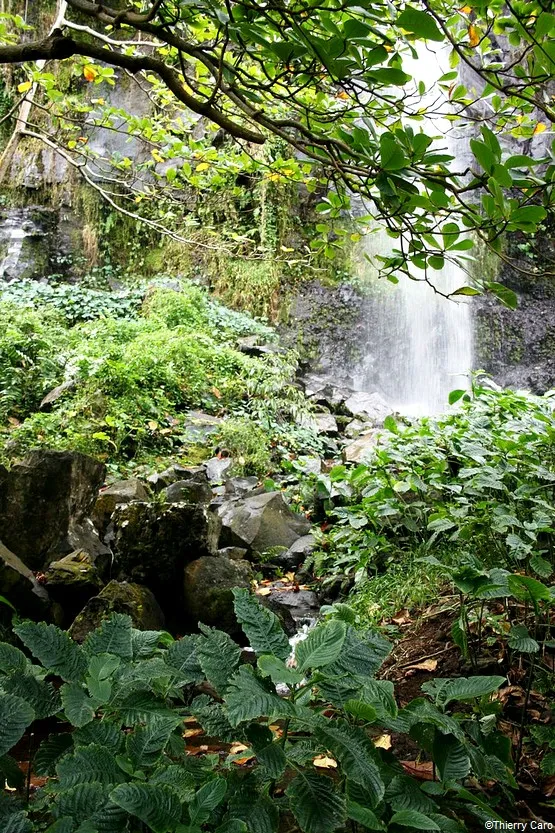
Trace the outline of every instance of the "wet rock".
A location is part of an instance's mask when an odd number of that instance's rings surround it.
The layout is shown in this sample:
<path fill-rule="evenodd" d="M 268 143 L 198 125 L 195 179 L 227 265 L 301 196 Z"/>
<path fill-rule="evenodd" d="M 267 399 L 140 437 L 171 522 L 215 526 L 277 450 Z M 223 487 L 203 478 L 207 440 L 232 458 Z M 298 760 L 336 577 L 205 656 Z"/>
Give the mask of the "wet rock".
<path fill-rule="evenodd" d="M 160 601 L 167 614 L 178 616 L 182 613 L 182 579 L 184 567 L 199 556 L 212 555 L 216 552 L 220 525 L 217 515 L 202 505 L 177 503 L 160 505 L 145 503 L 131 503 L 125 506 L 118 506 L 113 514 L 115 567 L 120 577 L 148 586 Z"/>
<path fill-rule="evenodd" d="M 225 475 L 233 464 L 233 459 L 228 456 L 216 456 L 207 461 L 206 466 L 206 473 L 209 483 L 214 484 L 220 484 L 226 479 Z"/>
<path fill-rule="evenodd" d="M 296 459 L 296 468 L 304 474 L 310 474 L 319 475 L 322 470 L 322 459 L 319 457 L 315 457 L 302 456 Z"/>
<path fill-rule="evenodd" d="M 61 556 L 83 546 L 93 557 L 108 552 L 100 540 L 88 518 L 105 475 L 104 465 L 85 455 L 75 452 L 48 451 L 39 450 L 29 453 L 20 464 L 14 465 L 10 471 L 0 468 L 0 534 L 7 547 L 12 550 L 32 569 L 41 569 L 50 556 Z"/>
<path fill-rule="evenodd" d="M 237 587 L 249 588 L 254 577 L 250 563 L 244 560 L 233 560 L 223 556 L 216 557 L 202 557 L 190 563 L 185 569 L 184 582 L 184 593 L 186 613 L 192 623 L 201 622 L 206 625 L 215 626 L 231 634 L 236 634 L 240 629 L 237 623 L 233 607 L 233 599 L 232 588 Z"/>
<path fill-rule="evenodd" d="M 353 442 L 346 446 L 343 453 L 346 462 L 350 462 L 359 463 L 365 460 L 371 454 L 378 444 L 380 435 L 380 431 L 374 430 L 361 435 Z"/>
<path fill-rule="evenodd" d="M 253 357 L 260 357 L 278 352 L 283 352 L 277 345 L 269 344 L 263 344 L 257 343 L 257 336 L 245 336 L 237 339 L 237 346 L 240 352 Z"/>
<path fill-rule="evenodd" d="M 209 438 L 217 433 L 223 421 L 221 417 L 214 416 L 200 411 L 190 411 L 185 416 L 184 430 L 188 440 L 192 442 L 203 443 Z"/>
<path fill-rule="evenodd" d="M 391 408 L 382 396 L 378 392 L 370 393 L 361 391 L 353 394 L 345 403 L 345 407 L 348 413 L 355 417 L 364 417 L 376 424 L 380 424 L 391 412 Z"/>
<path fill-rule="evenodd" d="M 325 377 L 313 375 L 309 375 L 300 380 L 304 386 L 306 394 L 310 400 L 316 404 L 329 410 L 334 413 L 342 413 L 344 409 L 344 402 L 354 393 L 350 387 L 337 385 Z"/>
<path fill-rule="evenodd" d="M 315 538 L 311 533 L 296 540 L 288 550 L 277 556 L 272 562 L 277 567 L 284 571 L 295 571 L 314 550 L 316 546 Z"/>
<path fill-rule="evenodd" d="M 98 595 L 90 599 L 85 607 L 76 618 L 69 630 L 70 635 L 78 642 L 82 642 L 89 633 L 100 625 L 103 619 L 113 613 L 122 613 L 130 616 L 134 627 L 143 630 L 159 630 L 164 628 L 165 624 L 164 615 L 155 597 L 147 587 L 134 583 L 111 581 Z"/>
<path fill-rule="evenodd" d="M 43 586 L 39 584 L 31 570 L 12 552 L 0 541 L 0 594 L 13 604 L 18 613 L 27 616 L 50 618 L 48 613 L 50 602 L 49 594 Z"/>
<path fill-rule="evenodd" d="M 204 482 L 199 478 L 192 478 L 188 480 L 180 480 L 172 484 L 163 490 L 162 495 L 165 502 L 170 503 L 178 502 L 193 503 L 203 503 L 208 504 L 213 499 L 214 495 L 204 472 L 202 472 Z"/>
<path fill-rule="evenodd" d="M 259 486 L 259 479 L 255 476 L 239 476 L 230 478 L 226 481 L 224 494 L 229 497 L 238 498 L 242 497 L 258 489 L 260 491 L 264 491 L 263 486 Z"/>
<path fill-rule="evenodd" d="M 343 434 L 347 437 L 353 439 L 368 431 L 370 424 L 368 420 L 360 417 L 357 417 L 349 422 L 345 427 Z"/>
<path fill-rule="evenodd" d="M 269 596 L 264 597 L 265 599 L 274 600 L 287 609 L 297 625 L 313 621 L 318 615 L 320 607 L 319 601 L 317 595 L 312 591 L 307 590 L 291 591 L 287 591 L 272 589 Z"/>
<path fill-rule="evenodd" d="M 330 436 L 334 436 L 338 434 L 338 425 L 335 417 L 333 414 L 325 413 L 312 413 L 309 415 L 301 418 L 301 425 L 314 431 L 315 433 Z"/>
<path fill-rule="evenodd" d="M 150 493 L 144 484 L 138 478 L 131 478 L 130 480 L 118 481 L 107 488 L 101 491 L 96 501 L 93 513 L 93 519 L 100 532 L 104 533 L 117 504 L 127 504 L 134 501 L 140 501 L 144 502 L 150 500 Z"/>
<path fill-rule="evenodd" d="M 184 467 L 178 464 L 174 464 L 163 471 L 150 475 L 147 479 L 147 483 L 152 490 L 157 493 L 174 483 L 180 480 L 187 480 L 193 478 L 198 475 L 205 475 L 205 466 Z"/>
<path fill-rule="evenodd" d="M 222 523 L 222 530 L 220 542 L 224 546 L 240 546 L 256 552 L 262 553 L 276 546 L 290 547 L 298 538 L 309 532 L 310 524 L 304 515 L 295 514 L 285 503 L 280 492 L 267 492 L 262 494 L 248 497 L 239 500 L 226 502 L 219 507 L 218 513 Z"/>
<path fill-rule="evenodd" d="M 51 563 L 45 572 L 45 583 L 51 598 L 60 604 L 68 622 L 72 620 L 91 597 L 97 595 L 101 589 L 103 584 L 98 571 L 89 554 L 82 550 L 77 550 L 61 559 Z"/>
<path fill-rule="evenodd" d="M 246 557 L 248 552 L 246 549 L 239 547 L 226 547 L 218 550 L 217 555 L 220 556 L 226 557 L 232 560 L 244 560 Z"/>
<path fill-rule="evenodd" d="M 256 596 L 257 601 L 264 607 L 268 608 L 277 616 L 286 634 L 290 637 L 294 635 L 297 631 L 298 626 L 289 608 L 281 602 L 277 596 Z"/>

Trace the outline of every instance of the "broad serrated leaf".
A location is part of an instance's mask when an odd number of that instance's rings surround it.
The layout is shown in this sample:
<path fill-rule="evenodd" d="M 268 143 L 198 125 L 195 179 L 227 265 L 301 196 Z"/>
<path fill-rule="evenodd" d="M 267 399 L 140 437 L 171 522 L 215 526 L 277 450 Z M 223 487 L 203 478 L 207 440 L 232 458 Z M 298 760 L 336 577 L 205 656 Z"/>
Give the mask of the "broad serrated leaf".
<path fill-rule="evenodd" d="M 73 748 L 73 735 L 69 732 L 52 734 L 40 744 L 34 759 L 33 765 L 36 773 L 39 775 L 55 776 L 56 767 L 61 758 Z"/>
<path fill-rule="evenodd" d="M 22 698 L 33 708 L 36 720 L 45 719 L 54 715 L 61 709 L 61 703 L 59 694 L 52 684 L 39 679 L 31 674 L 23 674 L 15 673 L 2 681 L 2 687 L 6 694 L 13 694 Z"/>
<path fill-rule="evenodd" d="M 93 720 L 98 703 L 97 701 L 90 697 L 82 686 L 76 683 L 65 683 L 61 689 L 61 699 L 64 712 L 69 722 L 76 727 L 82 727 Z"/>
<path fill-rule="evenodd" d="M 17 761 L 7 754 L 0 757 L 0 778 L 4 780 L 8 786 L 20 790 L 24 789 L 25 781 L 25 776 Z"/>
<path fill-rule="evenodd" d="M 397 825 L 405 827 L 413 828 L 419 831 L 440 831 L 440 828 L 436 822 L 428 816 L 414 810 L 402 810 L 395 813 L 390 820 L 390 825 Z"/>
<path fill-rule="evenodd" d="M 471 764 L 464 745 L 452 735 L 446 735 L 436 732 L 433 745 L 433 759 L 438 769 L 441 780 L 445 782 L 461 780 L 465 778 L 470 773 Z"/>
<path fill-rule="evenodd" d="M 524 653 L 534 653 L 538 652 L 540 647 L 537 641 L 531 637 L 527 628 L 523 625 L 513 625 L 509 633 L 507 643 L 511 649 Z"/>
<path fill-rule="evenodd" d="M 175 709 L 170 708 L 163 698 L 155 696 L 151 691 L 142 689 L 134 691 L 117 702 L 117 707 L 119 712 L 119 716 L 126 726 L 132 726 L 143 723 L 147 724 L 153 719 L 164 717 L 173 718 L 176 714 Z"/>
<path fill-rule="evenodd" d="M 337 793 L 334 782 L 328 777 L 308 772 L 304 772 L 296 776 L 286 790 L 291 810 L 304 833 L 331 833 L 346 822 L 346 806 L 344 797 Z"/>
<path fill-rule="evenodd" d="M 303 681 L 304 675 L 295 669 L 288 667 L 284 661 L 275 656 L 267 655 L 263 655 L 258 657 L 257 665 L 262 675 L 271 679 L 274 684 L 283 683 L 289 686 L 297 685 Z"/>
<path fill-rule="evenodd" d="M 16 695 L 0 693 L 0 757 L 9 752 L 16 743 L 20 740 L 28 726 L 30 726 L 35 718 L 34 710 L 26 701 Z"/>
<path fill-rule="evenodd" d="M 121 729 L 120 724 L 111 722 L 107 720 L 95 720 L 71 733 L 75 746 L 87 746 L 91 744 L 95 744 L 107 748 L 114 753 L 118 752 L 125 736 Z"/>
<path fill-rule="evenodd" d="M 110 799 L 129 814 L 141 820 L 155 833 L 167 833 L 175 828 L 181 819 L 181 804 L 177 793 L 170 787 L 165 785 L 151 784 L 128 783 L 117 786 L 110 794 Z"/>
<path fill-rule="evenodd" d="M 241 655 L 241 648 L 223 631 L 200 625 L 203 636 L 198 639 L 196 651 L 198 660 L 206 678 L 220 695 L 225 692 L 231 678 L 239 666 Z"/>
<path fill-rule="evenodd" d="M 126 749 L 128 757 L 135 769 L 155 764 L 162 751 L 166 746 L 172 732 L 183 720 L 177 714 L 174 720 L 166 717 L 154 718 L 146 727 L 139 727 L 126 738 Z"/>
<path fill-rule="evenodd" d="M 377 718 L 377 712 L 375 708 L 367 703 L 363 702 L 363 701 L 351 699 L 346 702 L 344 706 L 345 711 L 357 719 L 365 722 L 366 723 L 374 723 Z"/>
<path fill-rule="evenodd" d="M 380 635 L 372 631 L 358 632 L 349 627 L 338 659 L 326 668 L 326 676 L 335 675 L 339 677 L 346 675 L 364 677 L 372 677 L 380 667 L 391 650 L 391 643 Z"/>
<path fill-rule="evenodd" d="M 6 674 L 10 674 L 14 672 L 24 673 L 28 665 L 28 661 L 23 652 L 11 644 L 0 642 L 0 672 Z"/>
<path fill-rule="evenodd" d="M 230 723 L 234 726 L 238 726 L 241 722 L 254 720 L 263 716 L 268 717 L 289 716 L 294 713 L 294 707 L 286 700 L 280 697 L 262 681 L 256 677 L 253 668 L 246 666 L 241 666 L 230 682 L 227 693 L 224 698 Z"/>
<path fill-rule="evenodd" d="M 206 695 L 200 695 L 193 700 L 190 707 L 191 712 L 204 730 L 207 736 L 217 738 L 222 742 L 231 742 L 236 738 L 237 732 L 231 725 L 222 704 L 213 701 Z"/>
<path fill-rule="evenodd" d="M 384 825 L 371 810 L 351 800 L 347 800 L 347 815 L 349 819 L 351 819 L 361 825 L 365 829 L 376 831 L 380 831 L 385 829 Z"/>
<path fill-rule="evenodd" d="M 539 555 L 535 555 L 530 558 L 530 568 L 542 578 L 547 579 L 553 574 L 553 565 L 546 559 Z"/>
<path fill-rule="evenodd" d="M 367 792 L 370 801 L 370 805 L 373 809 L 380 803 L 385 791 L 385 786 L 380 773 L 379 760 L 375 747 L 362 729 L 352 726 L 345 721 L 335 720 L 318 727 L 315 731 L 315 735 L 322 744 L 341 764 L 343 770 L 348 779 L 363 786 Z"/>
<path fill-rule="evenodd" d="M 132 638 L 132 619 L 126 614 L 113 613 L 110 617 L 104 620 L 99 627 L 88 635 L 83 644 L 83 649 L 89 657 L 98 654 L 113 654 L 125 660 L 131 659 L 133 655 Z"/>
<path fill-rule="evenodd" d="M 507 679 L 500 676 L 478 676 L 466 678 L 458 678 L 448 681 L 441 691 L 441 703 L 444 708 L 451 702 L 457 700 L 463 701 L 482 697 L 491 694 L 499 688 Z"/>
<path fill-rule="evenodd" d="M 190 635 L 176 641 L 170 645 L 164 656 L 164 661 L 170 666 L 178 672 L 178 678 L 175 683 L 182 686 L 188 684 L 197 683 L 203 680 L 205 676 L 198 659 L 196 651 L 199 637 L 195 635 Z"/>
<path fill-rule="evenodd" d="M 152 630 L 142 631 L 132 627 L 131 632 L 131 638 L 133 654 L 133 659 L 142 659 L 152 656 L 156 651 L 161 642 L 169 637 L 164 631 L 154 631 Z"/>
<path fill-rule="evenodd" d="M 212 812 L 223 800 L 227 791 L 227 784 L 225 778 L 217 777 L 201 787 L 196 793 L 188 808 L 191 825 L 200 826 L 208 821 Z"/>
<path fill-rule="evenodd" d="M 431 799 L 423 793 L 417 781 L 406 775 L 395 775 L 386 788 L 386 800 L 394 810 L 414 810 L 425 813 L 434 810 L 435 806 Z"/>
<path fill-rule="evenodd" d="M 260 794 L 259 789 L 247 786 L 244 781 L 239 789 L 230 799 L 227 813 L 230 822 L 238 820 L 246 824 L 250 833 L 275 833 L 278 827 L 279 819 L 278 811 L 275 802 Z"/>
<path fill-rule="evenodd" d="M 383 680 L 368 679 L 364 683 L 361 695 L 363 702 L 369 704 L 376 710 L 378 718 L 383 720 L 396 717 L 398 713 L 398 709 L 395 697 L 393 683 L 387 680 Z"/>
<path fill-rule="evenodd" d="M 69 754 L 63 757 L 55 767 L 62 790 L 68 789 L 80 783 L 87 783 L 98 782 L 106 786 L 117 783 L 123 780 L 123 775 L 112 752 L 97 744 L 77 748 L 73 754 Z"/>
<path fill-rule="evenodd" d="M 35 830 L 35 826 L 27 816 L 27 813 L 13 801 L 7 799 L 2 805 L 0 809 L 0 828 L 3 833 L 31 833 Z"/>
<path fill-rule="evenodd" d="M 76 682 L 83 679 L 87 668 L 87 659 L 81 648 L 70 637 L 67 633 L 62 631 L 52 624 L 36 623 L 26 621 L 15 626 L 14 631 L 30 651 L 41 663 L 47 671 L 60 677 L 67 682 Z"/>
<path fill-rule="evenodd" d="M 106 793 L 105 786 L 98 782 L 79 783 L 66 790 L 60 792 L 56 804 L 57 813 L 61 816 L 66 816 L 80 822 L 84 821 L 94 814 L 106 801 Z"/>
<path fill-rule="evenodd" d="M 280 741 L 276 741 L 272 732 L 268 727 L 257 723 L 253 723 L 245 730 L 245 734 L 255 753 L 259 761 L 265 768 L 269 776 L 273 779 L 277 779 L 281 777 L 286 766 L 287 761 L 283 747 Z"/>
<path fill-rule="evenodd" d="M 262 606 L 248 590 L 243 588 L 235 588 L 233 592 L 234 598 L 234 608 L 237 619 L 249 641 L 251 647 L 257 655 L 268 654 L 283 660 L 287 659 L 291 651 L 288 638 L 282 628 L 278 618 L 271 610 Z"/>
<path fill-rule="evenodd" d="M 299 670 L 315 669 L 326 666 L 338 659 L 343 647 L 347 632 L 347 626 L 343 621 L 331 620 L 314 628 L 309 634 L 306 640 L 301 641 L 297 644 L 295 652 L 296 659 Z"/>

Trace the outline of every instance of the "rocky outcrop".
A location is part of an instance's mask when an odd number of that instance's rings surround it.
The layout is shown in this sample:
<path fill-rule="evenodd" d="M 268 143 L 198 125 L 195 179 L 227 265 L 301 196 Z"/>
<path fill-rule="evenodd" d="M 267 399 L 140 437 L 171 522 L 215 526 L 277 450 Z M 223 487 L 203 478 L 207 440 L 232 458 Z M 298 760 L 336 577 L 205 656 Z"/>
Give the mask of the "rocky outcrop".
<path fill-rule="evenodd" d="M 117 482 L 102 490 L 97 499 L 94 507 L 93 516 L 94 522 L 101 534 L 105 532 L 115 508 L 119 504 L 127 504 L 136 501 L 147 502 L 150 498 L 150 493 L 144 484 L 138 478 L 130 478 L 132 479 Z"/>
<path fill-rule="evenodd" d="M 0 536 L 8 548 L 12 550 L 32 569 L 40 569 L 54 557 L 62 556 L 80 548 L 84 549 L 94 558 L 109 552 L 100 540 L 88 518 L 105 475 L 104 465 L 85 455 L 75 452 L 48 451 L 38 450 L 32 452 L 19 464 L 14 465 L 10 471 L 0 468 Z"/>
<path fill-rule="evenodd" d="M 103 619 L 113 613 L 122 613 L 130 616 L 135 627 L 142 630 L 159 630 L 165 627 L 165 617 L 155 597 L 147 587 L 134 583 L 111 581 L 101 592 L 98 596 L 91 598 L 83 610 L 76 618 L 69 630 L 70 635 L 78 642 L 82 642 L 89 633 L 100 625 Z"/>
<path fill-rule="evenodd" d="M 184 577 L 184 589 L 185 609 L 192 624 L 202 623 L 207 625 L 214 626 L 231 634 L 235 634 L 240 630 L 234 613 L 232 589 L 236 587 L 250 588 L 254 575 L 249 562 L 242 560 L 232 560 L 224 556 L 204 557 L 195 560 L 186 567 Z"/>
<path fill-rule="evenodd" d="M 214 495 L 204 471 L 197 476 L 186 480 L 180 480 L 165 488 L 162 493 L 163 500 L 167 503 L 179 502 L 208 504 L 213 499 Z"/>
<path fill-rule="evenodd" d="M 100 575 L 89 554 L 82 550 L 78 550 L 57 561 L 51 563 L 45 572 L 44 581 L 46 587 L 51 598 L 61 606 L 64 620 L 69 624 L 88 601 L 92 597 L 96 595 L 101 591 L 103 584 Z"/>
<path fill-rule="evenodd" d="M 218 512 L 222 525 L 222 529 L 220 541 L 222 546 L 237 546 L 246 548 L 251 552 L 262 553 L 275 547 L 289 547 L 300 537 L 309 533 L 310 524 L 304 515 L 294 513 L 284 501 L 280 492 L 266 492 L 262 494 L 223 503 L 219 508 Z"/>
<path fill-rule="evenodd" d="M 343 450 L 343 455 L 346 462 L 359 463 L 363 462 L 375 449 L 379 442 L 380 432 L 376 429 L 366 432 L 357 437 L 354 441 L 348 444 Z"/>

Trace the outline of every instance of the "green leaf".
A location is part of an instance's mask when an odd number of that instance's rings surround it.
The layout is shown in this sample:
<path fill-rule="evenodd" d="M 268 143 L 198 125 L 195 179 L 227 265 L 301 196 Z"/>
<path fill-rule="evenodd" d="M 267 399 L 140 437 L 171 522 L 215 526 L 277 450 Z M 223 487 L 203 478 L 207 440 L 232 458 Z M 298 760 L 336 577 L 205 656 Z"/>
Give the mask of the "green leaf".
<path fill-rule="evenodd" d="M 77 727 L 81 727 L 93 720 L 98 703 L 89 696 L 83 687 L 76 683 L 67 683 L 62 686 L 61 693 L 62 704 L 66 717 L 73 726 Z"/>
<path fill-rule="evenodd" d="M 433 17 L 427 13 L 411 7 L 407 6 L 404 11 L 400 14 L 396 21 L 396 25 L 404 30 L 413 34 L 422 39 L 437 41 L 443 41 L 444 37 L 437 25 Z"/>
<path fill-rule="evenodd" d="M 510 574 L 507 579 L 510 592 L 518 599 L 525 601 L 531 601 L 535 603 L 542 601 L 551 601 L 550 589 L 542 583 L 530 577 L 516 574 Z"/>
<path fill-rule="evenodd" d="M 42 775 L 54 776 L 56 766 L 61 759 L 73 746 L 73 737 L 71 732 L 63 732 L 61 733 L 53 734 L 43 741 L 38 749 L 34 759 L 34 767 L 37 774 Z"/>
<path fill-rule="evenodd" d="M 391 805 L 392 809 L 397 811 L 406 810 L 411 810 L 425 813 L 430 812 L 436 807 L 432 801 L 422 790 L 416 780 L 406 775 L 396 775 L 388 785 L 386 793 L 386 801 Z"/>
<path fill-rule="evenodd" d="M 498 689 L 507 679 L 500 676 L 476 676 L 467 678 L 458 678 L 448 681 L 443 687 L 441 691 L 441 703 L 444 708 L 451 702 L 457 700 L 464 701 L 479 698 L 489 695 Z"/>
<path fill-rule="evenodd" d="M 376 722 L 377 716 L 377 711 L 373 706 L 359 700 L 351 699 L 344 704 L 344 709 L 346 712 L 354 717 L 367 723 L 372 723 Z"/>
<path fill-rule="evenodd" d="M 516 309 L 518 306 L 518 297 L 515 292 L 496 282 L 489 282 L 485 284 L 485 288 L 493 293 L 501 302 L 505 306 L 510 309 Z"/>
<path fill-rule="evenodd" d="M 9 752 L 16 743 L 20 740 L 28 726 L 30 726 L 35 718 L 35 713 L 29 704 L 21 698 L 11 694 L 6 694 L 0 693 L 0 757 Z"/>
<path fill-rule="evenodd" d="M 79 822 L 81 822 L 89 818 L 101 807 L 105 804 L 107 796 L 104 785 L 98 782 L 84 783 L 78 784 L 71 788 L 60 793 L 58 797 L 56 810 L 58 814 L 63 817 L 67 816 Z"/>
<path fill-rule="evenodd" d="M 155 833 L 167 833 L 175 828 L 181 819 L 181 803 L 175 791 L 169 786 L 153 784 L 125 783 L 118 786 L 110 793 L 110 799 L 128 813 L 144 822 Z"/>
<path fill-rule="evenodd" d="M 383 170 L 388 171 L 393 171 L 405 168 L 408 163 L 408 161 L 401 147 L 396 141 L 392 133 L 383 133 L 380 137 L 380 164 Z"/>
<path fill-rule="evenodd" d="M 381 800 L 385 792 L 385 786 L 381 777 L 377 753 L 373 744 L 362 729 L 352 726 L 345 721 L 336 720 L 317 727 L 315 735 L 325 748 L 339 761 L 346 776 L 352 781 L 361 785 L 367 792 L 371 808 L 375 808 Z"/>
<path fill-rule="evenodd" d="M 82 650 L 70 637 L 67 633 L 62 631 L 52 624 L 38 623 L 26 621 L 14 627 L 15 632 L 30 651 L 50 673 L 57 675 L 67 682 L 76 682 L 83 679 L 87 668 L 87 660 Z"/>
<path fill-rule="evenodd" d="M 8 755 L 0 756 L 0 781 L 4 780 L 7 785 L 19 790 L 23 790 L 25 785 L 25 775 L 15 760 Z M 2 782 L 0 786 L 5 786 Z"/>
<path fill-rule="evenodd" d="M 527 628 L 523 625 L 513 625 L 508 636 L 508 646 L 512 649 L 524 653 L 537 653 L 540 647 L 537 641 L 531 637 Z"/>
<path fill-rule="evenodd" d="M 550 578 L 553 572 L 553 568 L 552 564 L 540 555 L 535 555 L 530 558 L 530 566 L 533 571 L 542 578 L 546 579 Z"/>
<path fill-rule="evenodd" d="M 372 631 L 356 631 L 353 627 L 348 627 L 346 637 L 338 658 L 331 664 L 327 666 L 326 672 L 327 676 L 335 675 L 339 677 L 347 675 L 354 675 L 364 678 L 372 677 L 380 667 L 391 650 L 391 643 L 379 634 Z"/>
<path fill-rule="evenodd" d="M 251 721 L 263 716 L 267 717 L 280 716 L 290 716 L 294 711 L 294 707 L 286 700 L 280 697 L 255 676 L 254 670 L 248 666 L 241 666 L 230 682 L 229 687 L 224 697 L 230 723 L 234 726 L 238 726 L 243 721 Z"/>
<path fill-rule="evenodd" d="M 348 818 L 353 820 L 359 824 L 364 828 L 369 830 L 376 831 L 385 830 L 384 825 L 371 810 L 349 799 L 347 801 L 347 814 Z"/>
<path fill-rule="evenodd" d="M 452 735 L 445 735 L 436 731 L 433 746 L 433 759 L 438 769 L 441 780 L 445 782 L 450 781 L 462 780 L 469 774 L 471 765 L 470 760 L 466 752 L 464 745 Z"/>
<path fill-rule="evenodd" d="M 88 656 L 102 654 L 113 654 L 125 660 L 133 658 L 132 635 L 132 621 L 129 615 L 113 613 L 110 617 L 104 620 L 99 627 L 89 634 L 83 644 L 83 649 Z"/>
<path fill-rule="evenodd" d="M 140 769 L 145 766 L 154 765 L 167 745 L 170 736 L 176 727 L 182 723 L 181 715 L 177 714 L 173 719 L 164 716 L 153 718 L 148 725 L 139 727 L 126 738 L 126 749 L 128 757 L 135 770 Z"/>
<path fill-rule="evenodd" d="M 241 657 L 241 649 L 225 632 L 200 625 L 203 636 L 198 639 L 196 653 L 200 665 L 207 679 L 219 694 L 223 694 L 227 688 L 230 680 L 239 665 Z"/>
<path fill-rule="evenodd" d="M 285 661 L 291 652 L 288 638 L 282 628 L 278 618 L 272 611 L 262 606 L 248 590 L 236 587 L 233 591 L 234 599 L 234 608 L 237 619 L 249 641 L 250 646 L 258 655 L 263 654 L 272 655 Z"/>
<path fill-rule="evenodd" d="M 480 290 L 470 286 L 462 286 L 450 293 L 451 295 L 456 296 L 476 296 L 481 294 Z M 456 392 L 452 391 L 450 395 Z"/>
<path fill-rule="evenodd" d="M 535 226 L 546 218 L 546 211 L 542 206 L 534 205 L 526 205 L 515 209 L 510 216 L 510 222 L 519 226 L 531 224 L 531 225 Z"/>
<path fill-rule="evenodd" d="M 428 816 L 413 810 L 402 810 L 395 813 L 390 820 L 390 825 L 396 824 L 400 826 L 414 828 L 420 831 L 440 831 L 439 825 Z"/>
<path fill-rule="evenodd" d="M 24 654 L 17 648 L 7 643 L 0 642 L 0 672 L 6 674 L 10 674 L 14 672 L 24 673 L 28 665 L 28 661 Z"/>
<path fill-rule="evenodd" d="M 496 162 L 496 157 L 490 148 L 482 141 L 475 139 L 470 139 L 470 145 L 473 153 L 481 167 L 488 173 L 491 173 Z"/>
<path fill-rule="evenodd" d="M 264 655 L 258 658 L 257 665 L 262 675 L 271 679 L 274 684 L 283 683 L 289 686 L 293 686 L 302 682 L 304 678 L 303 674 L 296 670 L 287 666 L 282 660 L 274 656 Z"/>
<path fill-rule="evenodd" d="M 286 790 L 292 812 L 304 833 L 332 833 L 346 821 L 346 807 L 344 798 L 336 792 L 334 782 L 329 778 L 308 772 L 304 772 L 295 777 Z"/>
<path fill-rule="evenodd" d="M 204 673 L 200 665 L 197 655 L 197 646 L 199 638 L 195 635 L 182 637 L 183 638 L 172 643 L 164 655 L 164 660 L 171 668 L 176 669 L 179 673 L 176 684 L 183 686 L 188 684 L 201 682 L 204 678 Z"/>
<path fill-rule="evenodd" d="M 31 674 L 15 673 L 2 681 L 2 688 L 6 694 L 13 694 L 22 698 L 33 708 L 36 720 L 45 719 L 52 716 L 60 710 L 60 697 L 58 692 L 52 684 L 40 679 Z"/>
<path fill-rule="evenodd" d="M 225 778 L 217 777 L 200 788 L 196 793 L 192 801 L 189 805 L 189 813 L 191 825 L 200 826 L 208 821 L 213 810 L 221 804 L 227 792 L 227 784 Z"/>
<path fill-rule="evenodd" d="M 347 633 L 347 627 L 345 623 L 337 620 L 332 620 L 323 624 L 317 625 L 309 634 L 306 640 L 301 641 L 297 644 L 295 652 L 298 667 L 300 671 L 323 667 L 335 661 L 341 653 Z"/>
<path fill-rule="evenodd" d="M 96 744 L 77 748 L 73 754 L 63 756 L 56 767 L 61 789 L 68 789 L 80 783 L 87 783 L 98 782 L 106 786 L 123 781 L 123 774 L 118 766 L 114 755 L 107 749 Z"/>

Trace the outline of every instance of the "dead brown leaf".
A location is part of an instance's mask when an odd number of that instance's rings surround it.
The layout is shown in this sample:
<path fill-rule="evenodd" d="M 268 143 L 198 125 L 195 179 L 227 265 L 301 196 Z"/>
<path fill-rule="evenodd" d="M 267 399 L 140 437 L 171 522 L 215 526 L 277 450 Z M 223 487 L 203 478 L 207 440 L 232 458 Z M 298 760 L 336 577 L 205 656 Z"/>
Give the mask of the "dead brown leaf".
<path fill-rule="evenodd" d="M 338 764 L 334 759 L 325 755 L 319 755 L 313 759 L 313 763 L 315 767 L 324 769 L 337 768 Z"/>
<path fill-rule="evenodd" d="M 374 739 L 374 745 L 379 748 L 383 748 L 383 749 L 387 750 L 391 748 L 392 744 L 391 735 L 385 734 Z"/>
<path fill-rule="evenodd" d="M 438 661 L 435 659 L 428 659 L 421 662 L 412 664 L 407 670 L 407 674 L 404 676 L 407 676 L 409 671 L 421 671 L 432 672 L 437 669 Z"/>

